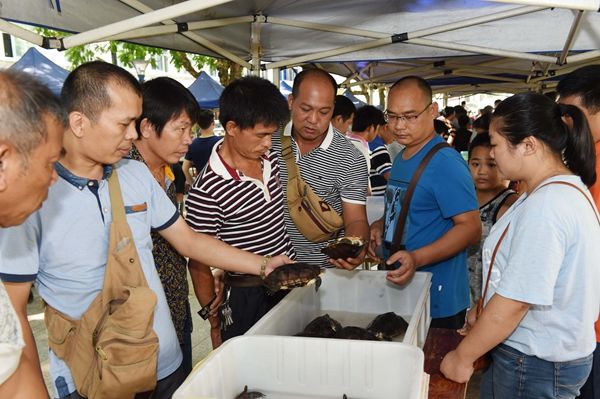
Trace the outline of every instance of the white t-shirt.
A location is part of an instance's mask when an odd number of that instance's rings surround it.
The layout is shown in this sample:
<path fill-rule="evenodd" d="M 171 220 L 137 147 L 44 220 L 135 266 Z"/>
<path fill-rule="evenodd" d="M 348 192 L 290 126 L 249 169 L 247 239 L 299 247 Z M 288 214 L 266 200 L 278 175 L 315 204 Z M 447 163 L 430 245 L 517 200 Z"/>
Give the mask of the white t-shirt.
<path fill-rule="evenodd" d="M 16 314 L 5 289 L 4 285 L 0 281 L 0 384 L 4 383 L 12 374 L 16 369 L 19 363 L 22 351 L 25 345 L 23 340 L 20 322 Z"/>
<path fill-rule="evenodd" d="M 596 218 L 597 210 L 591 206 L 581 193 L 573 187 L 557 184 L 542 187 L 529 196 L 525 194 L 496 222 L 484 244 L 483 252 L 484 282 L 487 277 L 491 255 L 502 233 L 510 222 L 506 236 L 498 250 L 491 275 L 486 301 L 495 293 L 507 298 L 531 304 L 528 313 L 504 343 L 524 353 L 549 361 L 556 362 L 576 360 L 592 353 L 596 345 L 594 327 L 600 308 L 600 290 L 597 285 L 600 280 L 600 226 Z M 562 175 L 548 179 L 539 186 L 551 181 L 564 181 L 577 185 L 591 199 L 588 190 L 577 176 Z"/>

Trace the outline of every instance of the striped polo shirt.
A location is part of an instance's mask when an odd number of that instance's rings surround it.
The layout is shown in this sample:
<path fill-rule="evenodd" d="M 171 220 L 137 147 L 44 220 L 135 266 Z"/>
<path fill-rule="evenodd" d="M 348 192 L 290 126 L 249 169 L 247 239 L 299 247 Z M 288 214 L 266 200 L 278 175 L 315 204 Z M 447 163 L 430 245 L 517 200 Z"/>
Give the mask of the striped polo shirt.
<path fill-rule="evenodd" d="M 311 187 L 316 194 L 331 205 L 341 216 L 342 212 L 342 202 L 366 205 L 366 198 L 368 182 L 368 172 L 364 157 L 356 147 L 342 134 L 336 131 L 330 126 L 322 143 L 318 147 L 300 157 L 296 141 L 292 138 L 292 148 L 302 177 Z M 296 227 L 289 214 L 287 199 L 285 205 L 285 218 L 288 231 L 296 252 L 298 261 L 311 263 L 321 266 L 330 266 L 327 256 L 321 253 L 320 249 L 326 246 L 330 242 L 314 243 L 306 239 Z M 273 151 L 281 155 L 281 138 L 276 134 L 273 138 Z M 281 178 L 285 189 L 287 185 L 288 174 L 285 162 L 282 161 L 281 170 Z M 291 122 L 284 129 L 283 135 L 291 136 Z"/>
<path fill-rule="evenodd" d="M 270 151 L 262 157 L 263 169 L 263 180 L 261 181 L 244 175 L 227 164 L 217 151 L 222 147 L 222 141 L 214 146 L 207 166 L 194 183 L 185 203 L 187 212 L 186 221 L 193 230 L 212 235 L 230 245 L 260 255 L 278 255 L 283 254 L 295 259 L 295 253 L 288 235 L 284 218 L 284 208 L 283 191 L 281 185 L 279 163 L 277 153 Z"/>

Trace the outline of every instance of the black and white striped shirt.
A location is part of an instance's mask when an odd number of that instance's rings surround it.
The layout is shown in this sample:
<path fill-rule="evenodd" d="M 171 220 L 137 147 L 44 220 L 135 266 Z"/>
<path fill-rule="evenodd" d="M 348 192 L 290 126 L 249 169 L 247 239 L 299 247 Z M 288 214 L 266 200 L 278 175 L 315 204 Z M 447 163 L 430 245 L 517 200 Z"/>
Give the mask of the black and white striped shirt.
<path fill-rule="evenodd" d="M 263 157 L 263 181 L 248 177 L 226 164 L 217 151 L 220 145 L 216 145 L 213 149 L 208 165 L 194 183 L 186 201 L 186 221 L 193 230 L 212 235 L 232 246 L 260 255 L 277 255 L 284 254 L 295 259 L 295 252 L 288 235 L 284 218 L 284 199 L 281 185 L 278 155 L 272 150 Z"/>
<path fill-rule="evenodd" d="M 366 199 L 368 180 L 368 172 L 364 157 L 356 147 L 342 134 L 333 130 L 331 126 L 320 146 L 300 157 L 296 143 L 292 138 L 293 150 L 302 177 L 311 187 L 316 194 L 331 205 L 338 213 L 342 215 L 342 201 L 357 204 L 366 204 Z M 298 230 L 290 217 L 286 199 L 285 204 L 285 219 L 288 231 L 296 252 L 298 261 L 311 263 L 322 266 L 329 265 L 327 257 L 319 251 L 329 242 L 314 243 L 306 239 Z M 276 134 L 273 138 L 273 151 L 281 155 L 281 138 Z M 281 160 L 281 177 L 285 191 L 288 177 L 285 162 Z M 284 129 L 284 135 L 291 135 L 291 122 Z"/>

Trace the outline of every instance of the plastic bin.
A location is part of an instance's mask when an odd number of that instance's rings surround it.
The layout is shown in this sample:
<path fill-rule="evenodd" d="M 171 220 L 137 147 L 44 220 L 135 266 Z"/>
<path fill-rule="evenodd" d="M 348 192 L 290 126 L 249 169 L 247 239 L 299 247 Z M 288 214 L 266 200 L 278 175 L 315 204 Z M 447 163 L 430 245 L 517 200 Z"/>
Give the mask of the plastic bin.
<path fill-rule="evenodd" d="M 414 346 L 398 343 L 275 336 L 241 336 L 229 340 L 209 355 L 205 361 L 196 367 L 174 395 L 173 399 L 194 399 L 207 398 L 232 399 L 242 392 L 246 384 L 250 390 L 256 390 L 265 394 L 267 399 L 319 399 L 330 398 L 341 399 L 344 393 L 348 398 L 379 399 L 387 398 L 402 399 L 426 398 L 428 376 L 423 372 L 424 356 L 422 350 Z"/>
<path fill-rule="evenodd" d="M 314 285 L 293 290 L 277 305 L 254 325 L 246 334 L 251 335 L 279 335 L 292 336 L 300 332 L 313 319 L 326 313 L 338 321 L 344 326 L 352 325 L 365 328 L 376 315 L 392 311 L 401 316 L 409 323 L 406 333 L 398 341 L 423 348 L 430 323 L 429 291 L 431 283 L 431 274 L 427 272 L 417 272 L 409 284 L 402 287 L 385 281 L 385 271 L 370 271 L 362 270 L 348 271 L 337 269 L 327 269 L 322 276 L 322 286 L 316 291 Z"/>

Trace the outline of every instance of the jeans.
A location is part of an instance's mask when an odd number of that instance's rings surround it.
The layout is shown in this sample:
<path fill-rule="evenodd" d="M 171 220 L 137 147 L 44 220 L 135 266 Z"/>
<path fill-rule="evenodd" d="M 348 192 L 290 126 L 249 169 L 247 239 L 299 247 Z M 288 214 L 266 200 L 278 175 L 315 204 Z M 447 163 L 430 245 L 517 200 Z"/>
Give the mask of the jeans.
<path fill-rule="evenodd" d="M 596 349 L 593 354 L 593 359 L 592 370 L 585 385 L 581 389 L 580 396 L 579 394 L 578 398 L 583 399 L 595 399 L 600 397 L 600 343 L 597 343 Z"/>
<path fill-rule="evenodd" d="M 480 399 L 510 399 L 515 398 L 524 399 L 528 398 L 535 399 L 561 399 L 574 398 L 578 395 L 590 372 L 592 364 L 592 354 L 580 359 L 564 362 L 551 362 L 540 359 L 534 356 L 528 356 L 509 346 L 501 344 L 492 351 L 492 363 L 483 376 L 480 391 Z"/>

